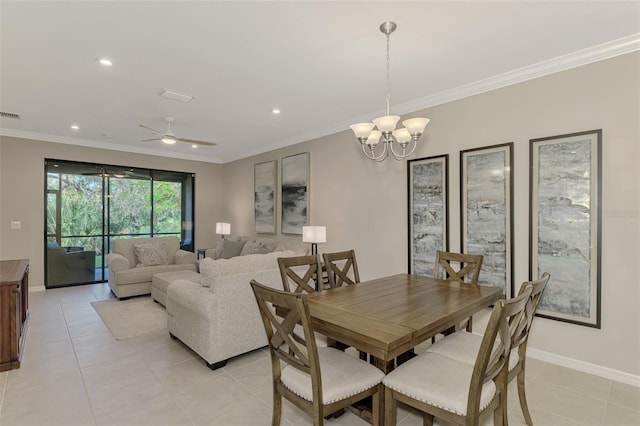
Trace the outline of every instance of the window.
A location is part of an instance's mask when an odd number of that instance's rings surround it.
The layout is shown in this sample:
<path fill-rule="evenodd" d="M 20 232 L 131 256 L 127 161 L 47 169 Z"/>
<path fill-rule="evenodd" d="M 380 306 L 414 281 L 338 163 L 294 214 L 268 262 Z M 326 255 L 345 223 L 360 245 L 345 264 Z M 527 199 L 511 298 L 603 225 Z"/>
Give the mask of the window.
<path fill-rule="evenodd" d="M 46 288 L 107 280 L 106 254 L 110 252 L 112 239 L 175 235 L 181 238 L 183 248 L 193 251 L 193 202 L 194 174 L 174 172 L 47 159 L 45 163 L 46 183 L 45 197 L 46 225 L 45 257 L 46 261 Z"/>

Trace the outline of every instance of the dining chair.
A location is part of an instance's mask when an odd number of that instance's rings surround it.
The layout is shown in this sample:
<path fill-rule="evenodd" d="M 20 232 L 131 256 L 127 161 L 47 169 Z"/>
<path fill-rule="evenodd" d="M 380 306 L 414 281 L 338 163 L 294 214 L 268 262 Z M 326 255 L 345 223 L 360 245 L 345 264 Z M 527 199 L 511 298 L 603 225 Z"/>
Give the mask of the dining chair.
<path fill-rule="evenodd" d="M 348 251 L 329 253 L 323 253 L 324 264 L 329 280 L 330 288 L 340 287 L 344 284 L 349 285 L 353 285 L 360 282 L 360 278 L 354 249 Z M 361 360 L 368 360 L 368 354 L 363 351 L 359 351 L 359 356 Z M 345 349 L 349 346 L 336 341 L 336 345 L 341 349 Z"/>
<path fill-rule="evenodd" d="M 504 416 L 506 399 L 506 377 L 511 345 L 510 318 L 514 318 L 517 323 L 521 322 L 530 299 L 531 287 L 528 287 L 518 296 L 507 301 L 503 300 L 496 301 L 473 365 L 468 364 L 428 351 L 402 364 L 386 376 L 383 381 L 385 388 L 385 425 L 391 426 L 396 424 L 397 402 L 399 401 L 423 412 L 423 423 L 427 426 L 432 426 L 434 417 L 459 425 L 478 425 L 481 417 L 493 412 L 495 425 L 504 425 L 508 419 Z"/>
<path fill-rule="evenodd" d="M 321 266 L 317 255 L 299 256 L 278 258 L 278 263 L 284 290 L 290 292 L 297 294 L 302 294 L 311 293 L 316 291 L 316 284 L 317 274 L 321 272 Z M 324 335 L 316 333 L 316 345 L 323 347 L 331 345 L 335 347 L 339 345 L 337 342 L 331 341 Z M 303 332 L 299 323 L 295 328 L 296 334 L 302 336 Z"/>
<path fill-rule="evenodd" d="M 356 259 L 355 250 L 348 250 L 348 251 L 329 253 L 323 253 L 324 266 L 325 266 L 331 288 L 343 286 L 343 284 L 352 285 L 360 282 L 360 278 Z"/>
<path fill-rule="evenodd" d="M 325 417 L 367 397 L 373 397 L 373 425 L 380 425 L 380 400 L 383 388 L 381 384 L 384 373 L 375 367 L 352 356 L 333 348 L 316 346 L 306 295 L 299 292 L 289 292 L 272 289 L 251 279 L 251 285 L 261 314 L 268 340 L 272 364 L 273 390 L 273 403 L 272 426 L 281 424 L 282 396 L 312 417 L 313 425 L 322 425 Z M 294 332 L 294 326 L 300 323 L 304 331 L 303 337 Z M 287 312 L 286 316 L 281 317 L 274 314 L 277 309 Z"/>
<path fill-rule="evenodd" d="M 441 251 L 437 250 L 434 271 L 434 277 L 440 279 L 444 279 L 457 281 L 461 283 L 477 285 L 483 260 L 483 255 L 477 255 L 458 253 Z M 466 328 L 467 332 L 472 332 L 473 317 L 470 317 L 457 327 L 446 330 L 444 334 L 450 334 L 459 328 Z M 459 264 L 459 269 L 454 269 L 453 264 Z M 435 335 L 432 341 L 435 342 Z"/>
<path fill-rule="evenodd" d="M 284 290 L 289 292 L 300 293 L 310 293 L 316 291 L 316 279 L 321 279 L 322 275 L 322 270 L 318 255 L 307 255 L 305 256 L 299 256 L 278 258 L 278 264 L 280 271 Z M 296 287 L 292 289 L 292 284 Z"/>
<path fill-rule="evenodd" d="M 507 384 L 516 378 L 520 404 L 526 423 L 531 426 L 533 424 L 526 399 L 525 382 L 526 350 L 532 322 L 543 292 L 550 278 L 550 274 L 545 272 L 540 279 L 524 283 L 520 288 L 519 295 L 531 288 L 531 303 L 525 312 L 524 321 L 516 325 L 514 318 L 510 319 L 510 328 L 512 329 L 511 346 L 508 369 Z M 474 364 L 473 354 L 477 353 L 481 345 L 482 336 L 460 331 L 440 340 L 428 348 L 427 352 L 435 353 L 469 365 Z"/>

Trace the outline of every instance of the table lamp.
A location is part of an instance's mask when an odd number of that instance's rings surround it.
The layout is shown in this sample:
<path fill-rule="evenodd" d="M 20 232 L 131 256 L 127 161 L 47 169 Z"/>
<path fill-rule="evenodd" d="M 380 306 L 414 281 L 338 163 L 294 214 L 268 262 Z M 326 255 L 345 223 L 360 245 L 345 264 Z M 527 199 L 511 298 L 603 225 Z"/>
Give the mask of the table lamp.
<path fill-rule="evenodd" d="M 218 222 L 217 224 L 216 222 L 216 234 L 222 235 L 222 239 L 224 239 L 226 235 L 230 235 L 230 225 L 231 224 L 227 223 Z"/>
<path fill-rule="evenodd" d="M 311 243 L 312 247 L 312 255 L 317 255 L 317 244 L 326 242 L 326 226 L 303 226 L 302 231 L 303 242 Z"/>

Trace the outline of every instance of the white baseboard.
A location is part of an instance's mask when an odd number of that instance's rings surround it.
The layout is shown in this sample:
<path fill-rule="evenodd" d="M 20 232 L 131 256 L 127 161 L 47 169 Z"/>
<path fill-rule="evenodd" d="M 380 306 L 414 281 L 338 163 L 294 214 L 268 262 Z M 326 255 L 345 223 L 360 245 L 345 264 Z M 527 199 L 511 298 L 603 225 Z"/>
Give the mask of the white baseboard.
<path fill-rule="evenodd" d="M 631 385 L 640 388 L 640 376 L 601 366 L 543 351 L 529 347 L 527 350 L 527 356 L 536 359 L 551 363 L 601 377 Z"/>
<path fill-rule="evenodd" d="M 46 290 L 47 289 L 43 286 L 38 286 L 32 287 L 30 286 L 28 290 L 29 293 L 36 292 L 42 292 Z"/>

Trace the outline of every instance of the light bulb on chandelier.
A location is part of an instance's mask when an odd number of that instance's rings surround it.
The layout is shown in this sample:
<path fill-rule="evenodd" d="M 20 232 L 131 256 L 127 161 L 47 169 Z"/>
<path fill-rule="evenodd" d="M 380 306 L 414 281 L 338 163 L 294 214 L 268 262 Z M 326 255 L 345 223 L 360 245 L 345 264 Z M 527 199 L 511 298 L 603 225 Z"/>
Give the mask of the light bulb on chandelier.
<path fill-rule="evenodd" d="M 387 115 L 375 119 L 371 122 L 354 124 L 350 126 L 356 137 L 360 141 L 364 154 L 370 159 L 377 161 L 383 161 L 391 154 L 397 161 L 410 156 L 416 150 L 417 143 L 430 120 L 426 118 L 413 118 L 402 121 L 404 128 L 395 129 L 400 117 L 391 115 L 390 110 L 390 63 L 389 59 L 390 45 L 390 34 L 394 32 L 397 26 L 394 22 L 388 21 L 380 24 L 380 31 L 386 35 L 387 44 L 386 69 L 386 80 L 387 88 L 386 97 Z M 382 138 L 382 152 L 376 153 L 376 149 Z M 400 146 L 401 152 L 395 152 L 394 143 Z"/>

